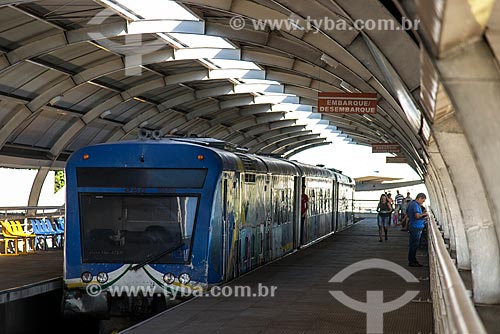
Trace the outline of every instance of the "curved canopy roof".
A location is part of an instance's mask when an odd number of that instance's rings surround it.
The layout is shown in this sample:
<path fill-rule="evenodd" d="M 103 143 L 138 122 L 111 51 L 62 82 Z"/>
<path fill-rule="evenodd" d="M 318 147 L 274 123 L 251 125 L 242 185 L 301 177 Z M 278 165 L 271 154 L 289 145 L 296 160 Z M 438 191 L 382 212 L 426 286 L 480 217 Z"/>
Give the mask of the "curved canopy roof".
<path fill-rule="evenodd" d="M 412 167 L 421 175 L 426 173 L 427 153 L 424 147 L 430 136 L 429 125 L 417 102 L 420 94 L 419 49 L 412 31 L 396 30 L 357 30 L 355 20 L 385 20 L 400 29 L 398 9 L 382 5 L 388 1 L 319 0 L 315 1 L 271 0 L 201 0 L 179 1 L 155 0 L 42 0 L 38 1 L 0 0 L 0 152 L 5 165 L 61 167 L 71 152 L 83 146 L 96 143 L 136 138 L 138 129 L 161 130 L 164 135 L 188 136 L 197 135 L 226 140 L 248 149 L 252 153 L 280 155 L 286 157 L 316 146 L 329 144 L 337 135 L 349 142 L 364 145 L 383 142 L 398 142 Z M 318 92 L 372 92 L 378 94 L 378 113 L 371 115 L 337 115 L 317 113 Z M 259 19 L 274 19 L 289 23 L 279 27 L 259 26 Z M 344 21 L 346 29 L 333 29 L 326 24 L 327 20 Z"/>

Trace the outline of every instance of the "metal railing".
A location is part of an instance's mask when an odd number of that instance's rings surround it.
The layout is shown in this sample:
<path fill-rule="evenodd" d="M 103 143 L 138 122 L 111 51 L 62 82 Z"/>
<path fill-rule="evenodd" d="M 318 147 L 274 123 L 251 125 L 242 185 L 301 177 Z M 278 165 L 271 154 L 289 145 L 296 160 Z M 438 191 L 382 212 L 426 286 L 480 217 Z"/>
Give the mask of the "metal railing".
<path fill-rule="evenodd" d="M 64 216 L 65 205 L 61 206 L 22 206 L 4 207 L 0 207 L 0 219 L 5 218 L 20 218 L 33 215 L 40 216 Z"/>
<path fill-rule="evenodd" d="M 25 232 L 29 232 L 31 228 L 29 221 L 30 218 L 51 218 L 64 217 L 65 211 L 65 206 L 17 206 L 13 207 L 0 207 L 0 220 L 20 220 L 22 225 Z M 0 229 L 1 232 L 1 226 Z"/>
<path fill-rule="evenodd" d="M 362 213 L 377 213 L 376 209 L 378 204 L 379 200 L 360 200 L 356 199 L 353 203 L 354 209 L 355 212 Z"/>
<path fill-rule="evenodd" d="M 440 231 L 436 223 L 434 216 L 431 214 L 428 221 L 430 277 L 434 314 L 434 323 L 435 333 L 460 333 L 487 334 L 487 333 L 474 307 L 474 305 L 456 268 L 448 252 Z"/>

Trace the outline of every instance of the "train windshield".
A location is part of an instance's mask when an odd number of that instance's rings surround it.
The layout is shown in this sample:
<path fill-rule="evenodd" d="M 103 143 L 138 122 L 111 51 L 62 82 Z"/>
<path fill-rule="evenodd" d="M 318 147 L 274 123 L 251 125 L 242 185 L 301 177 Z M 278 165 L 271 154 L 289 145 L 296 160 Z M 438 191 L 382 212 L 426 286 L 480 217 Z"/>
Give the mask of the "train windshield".
<path fill-rule="evenodd" d="M 164 195 L 160 196 L 108 194 L 85 194 L 80 194 L 80 211 L 83 263 L 142 263 L 146 261 L 150 263 L 172 263 L 181 264 L 189 262 L 190 256 L 194 224 L 197 212 L 198 196 L 182 196 Z"/>

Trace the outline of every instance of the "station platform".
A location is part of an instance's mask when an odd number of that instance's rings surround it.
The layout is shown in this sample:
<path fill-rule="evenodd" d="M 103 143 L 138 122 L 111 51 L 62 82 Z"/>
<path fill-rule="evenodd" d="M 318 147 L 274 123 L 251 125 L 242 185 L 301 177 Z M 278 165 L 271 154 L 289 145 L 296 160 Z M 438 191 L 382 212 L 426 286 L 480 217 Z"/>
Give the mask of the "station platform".
<path fill-rule="evenodd" d="M 122 332 L 127 333 L 240 333 L 367 333 L 367 314 L 353 310 L 335 299 L 329 291 L 341 291 L 351 298 L 365 304 L 368 290 L 383 290 L 383 303 L 393 301 L 409 291 L 420 291 L 405 305 L 383 315 L 383 333 L 420 333 L 425 334 L 433 332 L 433 319 L 430 293 L 428 260 L 426 251 L 419 250 L 417 259 L 424 267 L 407 267 L 408 233 L 401 231 L 399 226 L 390 229 L 387 241 L 379 242 L 375 218 L 363 220 L 347 229 L 290 255 L 260 268 L 231 282 L 226 286 L 250 286 L 253 291 L 258 291 L 259 285 L 276 288 L 274 297 L 197 297 L 157 315 Z M 398 274 L 383 268 L 362 270 L 347 277 L 340 283 L 329 283 L 330 279 L 349 265 L 368 259 L 381 259 L 390 261 L 406 269 L 417 279 L 410 284 Z"/>
<path fill-rule="evenodd" d="M 38 251 L 26 255 L 12 256 L 4 256 L 0 257 L 0 304 L 34 296 L 43 293 L 62 288 L 63 264 L 63 249 L 58 250 Z"/>

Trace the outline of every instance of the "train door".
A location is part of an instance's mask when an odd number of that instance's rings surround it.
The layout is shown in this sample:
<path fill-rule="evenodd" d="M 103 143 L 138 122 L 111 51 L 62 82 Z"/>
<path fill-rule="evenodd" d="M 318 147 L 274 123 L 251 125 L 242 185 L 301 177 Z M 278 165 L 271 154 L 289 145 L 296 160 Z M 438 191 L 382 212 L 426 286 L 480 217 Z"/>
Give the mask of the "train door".
<path fill-rule="evenodd" d="M 334 187 L 334 230 L 336 233 L 339 229 L 339 200 L 340 202 L 339 195 L 339 183 L 336 181 L 335 180 Z"/>
<path fill-rule="evenodd" d="M 239 274 L 240 244 L 239 243 L 239 196 L 238 192 L 239 184 L 239 173 L 235 174 L 224 174 L 222 188 L 223 230 L 224 239 L 223 258 L 225 279 L 229 280 L 235 277 Z"/>
<path fill-rule="evenodd" d="M 273 230 L 272 226 L 273 226 L 272 216 L 273 210 L 273 200 L 272 195 L 273 191 L 272 176 L 269 174 L 267 174 L 265 179 L 264 192 L 263 197 L 264 195 L 265 211 L 265 225 L 264 229 L 265 231 L 265 243 L 264 241 L 265 248 L 264 253 L 265 251 L 265 256 L 266 262 L 270 261 L 273 257 L 272 249 L 273 245 L 273 233 L 272 235 Z"/>
<path fill-rule="evenodd" d="M 293 229 L 293 246 L 295 250 L 300 246 L 301 235 L 300 230 L 301 232 L 301 181 L 300 183 L 301 178 L 298 176 L 294 176 L 294 196 L 293 200 L 294 206 Z"/>
<path fill-rule="evenodd" d="M 232 180 L 231 195 L 229 199 L 232 203 L 234 226 L 233 238 L 235 238 L 234 244 L 235 252 L 235 261 L 234 259 L 235 267 L 235 276 L 239 276 L 240 272 L 240 268 L 242 259 L 240 231 L 241 227 L 241 218 L 240 214 L 241 212 L 240 197 L 241 185 L 240 176 L 240 172 L 236 171 L 234 175 L 234 179 Z"/>
<path fill-rule="evenodd" d="M 336 182 L 334 178 L 332 185 L 331 194 L 332 199 L 331 197 L 332 208 L 331 206 L 332 213 L 331 216 L 331 231 L 335 232 L 336 230 L 336 215 L 337 209 L 336 192 L 335 187 L 336 189 Z"/>
<path fill-rule="evenodd" d="M 222 185 L 222 218 L 223 222 L 222 226 L 223 230 L 222 232 L 223 238 L 223 257 L 222 261 L 223 265 L 224 280 L 227 281 L 233 277 L 233 272 L 232 268 L 229 268 L 230 239 L 230 232 L 228 220 L 228 203 L 227 199 L 228 193 L 228 180 L 224 174 Z"/>

